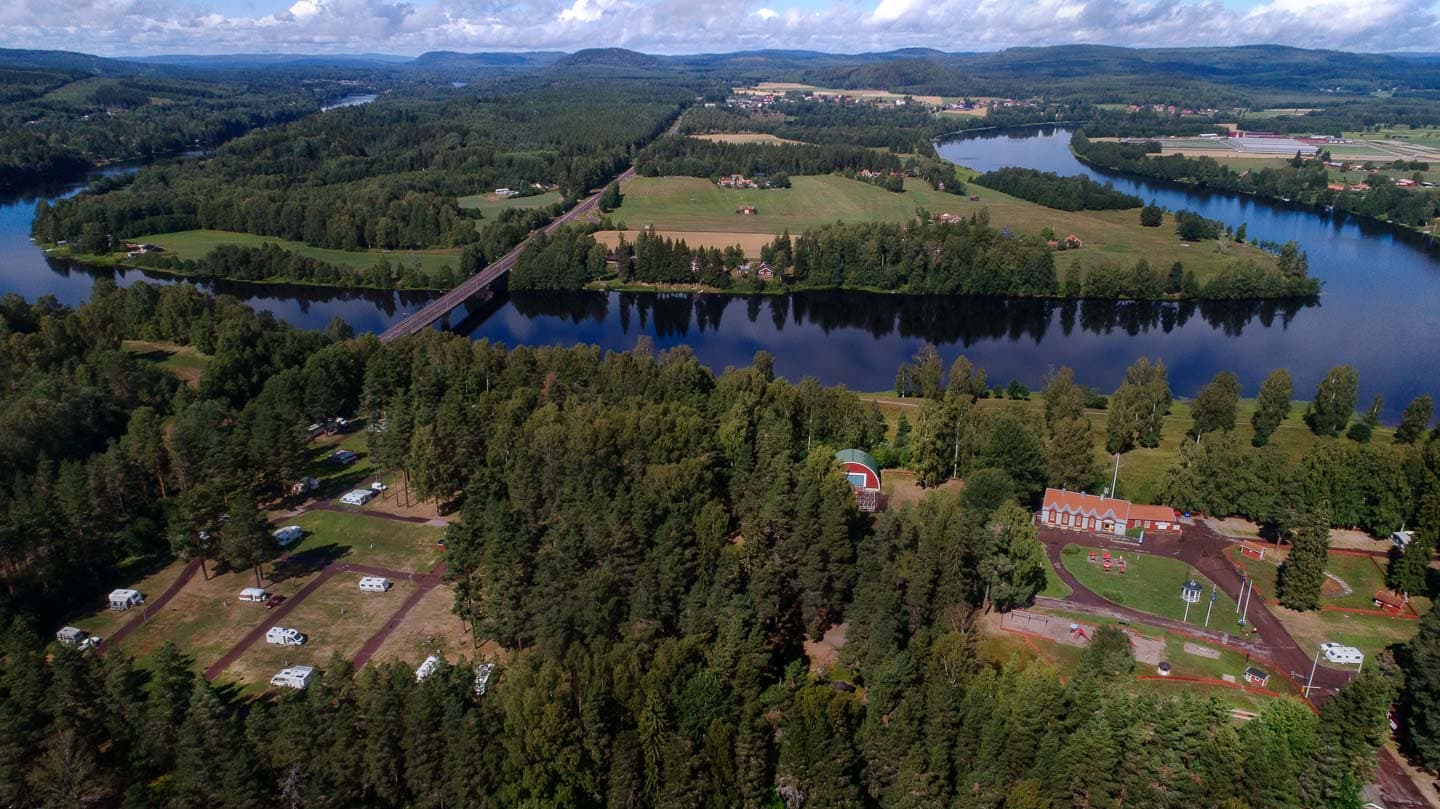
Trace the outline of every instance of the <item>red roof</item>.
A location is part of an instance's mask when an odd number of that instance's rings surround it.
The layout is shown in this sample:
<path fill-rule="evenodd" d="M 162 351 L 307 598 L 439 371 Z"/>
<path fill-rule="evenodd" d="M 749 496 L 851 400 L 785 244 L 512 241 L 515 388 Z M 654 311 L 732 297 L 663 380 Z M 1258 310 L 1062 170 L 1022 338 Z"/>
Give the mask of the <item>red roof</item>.
<path fill-rule="evenodd" d="M 1079 514 L 1095 517 L 1102 517 L 1108 514 L 1117 520 L 1129 520 L 1131 504 L 1126 500 L 1063 490 L 1047 489 L 1044 496 L 1043 509 Z"/>
<path fill-rule="evenodd" d="M 1158 522 L 1174 522 L 1178 519 L 1176 513 L 1171 507 L 1160 505 L 1131 504 L 1130 520 L 1146 520 Z"/>

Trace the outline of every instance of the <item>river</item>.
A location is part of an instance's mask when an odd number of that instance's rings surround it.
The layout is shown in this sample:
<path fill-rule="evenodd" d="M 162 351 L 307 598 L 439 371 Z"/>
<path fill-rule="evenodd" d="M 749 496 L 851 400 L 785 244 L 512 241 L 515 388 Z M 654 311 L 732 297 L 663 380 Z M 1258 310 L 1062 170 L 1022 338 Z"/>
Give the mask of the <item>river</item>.
<path fill-rule="evenodd" d="M 1435 391 L 1440 374 L 1440 353 L 1426 348 L 1440 331 L 1440 259 L 1422 240 L 1370 222 L 1345 219 L 1298 207 L 1106 176 L 1080 165 L 1068 152 L 1068 133 L 1046 128 L 994 133 L 941 144 L 941 155 L 981 171 L 1009 164 L 1095 176 L 1167 207 L 1185 207 L 1236 226 L 1245 222 L 1253 239 L 1299 241 L 1309 253 L 1311 272 L 1326 283 L 1319 303 L 1120 303 L 948 298 L 847 293 L 801 293 L 785 296 L 589 293 L 499 295 L 452 314 L 451 326 L 473 338 L 525 345 L 592 343 L 607 349 L 628 350 L 644 335 L 659 349 L 686 344 L 711 368 L 746 364 L 758 349 L 774 354 L 777 372 L 794 380 L 811 374 L 826 383 L 873 391 L 893 387 L 895 368 L 928 341 L 936 344 L 947 361 L 963 351 L 1001 385 L 1013 378 L 1036 388 L 1049 368 L 1069 364 L 1082 382 L 1107 391 L 1117 387 L 1127 366 L 1140 356 L 1162 357 L 1169 367 L 1171 387 L 1180 395 L 1192 394 L 1219 370 L 1234 370 L 1250 396 L 1273 367 L 1288 367 L 1295 376 L 1297 395 L 1304 399 L 1331 365 L 1349 363 L 1360 369 L 1362 408 L 1376 391 L 1384 394 L 1390 421 L 1415 394 Z M 429 300 L 426 294 L 338 291 L 272 285 L 204 284 L 205 289 L 231 294 L 298 327 L 321 328 L 338 315 L 360 331 L 378 331 Z M 49 259 L 27 238 L 35 199 L 0 201 L 0 292 L 16 292 L 30 299 L 47 293 L 70 305 L 84 301 L 96 276 L 113 277 L 120 283 L 170 280 L 136 271 L 97 270 Z"/>

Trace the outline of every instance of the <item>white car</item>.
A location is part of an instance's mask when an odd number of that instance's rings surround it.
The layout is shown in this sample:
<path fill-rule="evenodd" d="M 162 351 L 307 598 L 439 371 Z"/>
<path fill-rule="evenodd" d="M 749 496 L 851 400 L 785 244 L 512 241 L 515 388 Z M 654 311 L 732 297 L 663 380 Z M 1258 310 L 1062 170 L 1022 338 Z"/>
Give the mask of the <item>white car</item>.
<path fill-rule="evenodd" d="M 1319 645 L 1319 648 L 1322 653 L 1328 655 L 1333 650 L 1344 648 L 1344 645 L 1336 642 L 1326 642 Z"/>
<path fill-rule="evenodd" d="M 376 492 L 384 492 L 388 490 L 388 485 L 380 481 L 374 481 L 369 488 Z"/>

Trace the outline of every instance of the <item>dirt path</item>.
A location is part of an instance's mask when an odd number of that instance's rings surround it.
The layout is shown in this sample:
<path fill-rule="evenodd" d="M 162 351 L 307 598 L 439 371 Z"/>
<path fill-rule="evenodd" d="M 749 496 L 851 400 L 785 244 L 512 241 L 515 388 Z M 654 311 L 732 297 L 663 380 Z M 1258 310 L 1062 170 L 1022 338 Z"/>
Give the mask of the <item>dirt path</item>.
<path fill-rule="evenodd" d="M 283 603 L 269 611 L 267 618 L 243 637 L 215 663 L 205 670 L 204 677 L 212 681 L 237 660 L 249 647 L 262 638 L 269 629 L 277 625 L 294 609 L 318 588 L 338 574 L 351 572 L 369 576 L 377 576 L 395 579 L 406 579 L 412 575 L 408 573 L 366 565 L 338 562 L 332 562 L 325 567 L 309 582 Z M 433 569 L 425 578 L 429 578 L 436 575 Z"/>
<path fill-rule="evenodd" d="M 158 614 L 174 596 L 178 594 L 200 568 L 201 560 L 197 557 L 188 563 L 174 582 L 158 596 L 153 599 L 149 599 L 137 615 L 119 628 L 99 645 L 101 649 L 107 648 L 113 644 L 119 644 L 124 638 L 144 624 L 151 617 Z"/>
<path fill-rule="evenodd" d="M 1303 687 L 1313 660 L 1303 651 L 1280 622 L 1267 608 L 1264 596 L 1257 592 L 1247 614 L 1251 625 L 1260 631 L 1244 639 L 1160 617 L 1111 603 L 1083 586 L 1065 567 L 1061 552 L 1068 543 L 1178 558 L 1215 582 L 1233 601 L 1238 596 L 1242 580 L 1233 562 L 1225 556 L 1225 550 L 1240 541 L 1221 535 L 1207 525 L 1186 525 L 1181 536 L 1152 536 L 1142 543 L 1040 526 L 1040 537 L 1057 576 L 1073 589 L 1072 595 L 1064 599 L 1036 598 L 1037 605 L 1140 622 L 1226 645 L 1252 655 Z M 1429 809 L 1431 805 L 1392 752 L 1386 748 L 1378 754 L 1377 780 L 1387 809 Z M 1316 704 L 1333 695 L 1353 677 L 1352 673 L 1321 667 L 1315 669 L 1314 686 L 1308 699 Z"/>
<path fill-rule="evenodd" d="M 417 587 L 407 598 L 379 631 L 365 642 L 352 661 L 354 668 L 358 670 L 364 667 L 422 598 L 442 582 L 445 569 L 445 562 L 440 562 L 427 574 L 416 581 Z"/>

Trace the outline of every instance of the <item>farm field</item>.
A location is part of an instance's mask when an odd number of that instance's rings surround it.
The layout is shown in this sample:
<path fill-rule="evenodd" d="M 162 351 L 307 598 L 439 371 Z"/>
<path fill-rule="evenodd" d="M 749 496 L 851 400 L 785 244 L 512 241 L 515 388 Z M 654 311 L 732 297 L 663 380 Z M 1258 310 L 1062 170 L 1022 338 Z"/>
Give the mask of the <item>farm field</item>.
<path fill-rule="evenodd" d="M 417 588 L 414 584 L 401 580 L 387 593 L 364 592 L 358 589 L 359 573 L 341 573 L 320 586 L 284 618 L 279 625 L 296 629 L 308 636 L 304 647 L 270 645 L 261 637 L 217 677 L 218 682 L 231 681 L 253 689 L 264 690 L 276 671 L 289 665 L 309 665 L 323 669 L 334 654 L 347 660 L 353 658 L 367 640 L 379 631 L 407 597 Z"/>
<path fill-rule="evenodd" d="M 748 132 L 750 133 L 728 133 L 696 134 L 689 136 L 697 139 L 715 142 L 739 144 L 762 143 L 774 145 L 799 144 L 804 142 L 795 140 L 782 138 L 772 134 Z"/>
<path fill-rule="evenodd" d="M 722 249 L 732 246 L 739 246 L 748 258 L 758 258 L 763 246 L 773 241 L 774 235 L 767 233 L 720 232 L 669 230 L 656 230 L 657 235 L 674 240 L 682 240 L 692 248 L 700 247 Z M 611 251 L 616 248 L 622 235 L 628 241 L 632 243 L 639 237 L 639 230 L 608 230 L 595 232 L 593 237 Z"/>
<path fill-rule="evenodd" d="M 1406 143 L 1440 150 L 1440 128 L 1428 127 L 1413 129 L 1408 127 L 1401 126 L 1397 127 L 1383 128 L 1373 132 L 1343 132 L 1344 138 L 1359 140 L 1381 140 L 1402 141 Z"/>
<path fill-rule="evenodd" d="M 563 196 L 557 191 L 549 191 L 538 195 L 504 198 L 489 193 L 470 195 L 457 198 L 457 202 L 460 208 L 470 210 L 477 210 L 488 217 L 505 210 L 541 207 L 561 202 Z"/>
<path fill-rule="evenodd" d="M 932 214 L 947 213 L 967 216 L 988 209 L 992 225 L 1035 236 L 1048 226 L 1058 234 L 1075 234 L 1085 242 L 1086 248 L 1055 253 L 1056 271 L 1062 274 L 1072 265 L 1078 266 L 1083 279 L 1088 266 L 1101 261 L 1128 266 L 1143 257 L 1153 266 L 1163 268 L 1179 260 L 1203 282 L 1236 258 L 1247 258 L 1263 264 L 1274 260 L 1267 254 L 1251 245 L 1233 245 L 1223 254 L 1217 252 L 1215 242 L 1183 243 L 1176 237 L 1172 220 L 1157 228 L 1140 228 L 1137 211 L 1069 212 L 1055 210 L 971 184 L 967 197 L 935 191 L 922 181 L 907 180 L 905 192 L 897 194 L 863 182 L 834 175 L 792 177 L 791 189 L 743 190 L 722 189 L 706 179 L 685 177 L 635 178 L 625 189 L 624 203 L 611 216 L 631 228 L 650 226 L 661 232 L 718 233 L 731 240 L 737 233 L 754 233 L 772 237 L 787 230 L 793 235 L 827 223 L 864 221 L 907 222 L 922 209 Z M 739 205 L 756 205 L 756 215 L 742 215 L 735 212 Z"/>
<path fill-rule="evenodd" d="M 435 541 L 442 537 L 442 528 L 402 522 L 357 512 L 313 510 L 288 521 L 305 529 L 305 537 L 291 549 L 292 555 L 308 555 L 420 574 L 426 573 L 439 561 L 440 551 Z"/>
<path fill-rule="evenodd" d="M 259 247 L 265 244 L 276 245 L 292 252 L 335 265 L 359 268 L 374 266 L 386 258 L 393 265 L 408 266 L 416 261 L 425 272 L 434 273 L 447 266 L 458 270 L 460 257 L 458 249 L 414 251 L 345 251 L 313 247 L 299 242 L 245 233 L 209 230 L 192 230 L 151 235 L 135 240 L 157 244 L 182 259 L 199 260 L 217 246 L 224 244 L 252 247 Z"/>
<path fill-rule="evenodd" d="M 1210 581 L 1179 560 L 1139 553 L 1111 552 L 1117 564 L 1106 572 L 1099 561 L 1092 563 L 1087 561 L 1089 551 L 1096 550 L 1098 560 L 1104 552 L 1079 545 L 1067 545 L 1062 552 L 1065 568 L 1087 589 L 1114 603 L 1174 620 L 1185 620 L 1185 603 L 1180 596 L 1182 584 L 1191 578 L 1203 587 L 1201 602 L 1190 606 L 1188 621 L 1199 627 L 1203 624 L 1213 585 Z M 1234 602 L 1217 589 L 1209 628 L 1226 629 L 1234 627 L 1238 617 Z M 1123 557 L 1127 563 L 1127 572 L 1118 573 L 1118 559 Z"/>

